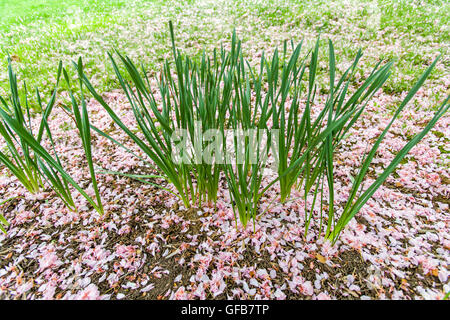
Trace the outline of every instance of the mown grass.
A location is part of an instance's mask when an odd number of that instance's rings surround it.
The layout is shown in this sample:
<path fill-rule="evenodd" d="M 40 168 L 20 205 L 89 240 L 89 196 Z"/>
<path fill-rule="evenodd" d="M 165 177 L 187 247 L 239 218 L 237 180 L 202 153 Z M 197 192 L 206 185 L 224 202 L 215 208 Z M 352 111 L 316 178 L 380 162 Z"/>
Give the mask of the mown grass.
<path fill-rule="evenodd" d="M 2 19 L 0 23 L 0 65 L 2 70 L 0 74 L 1 89 L 5 89 L 7 84 L 5 71 L 7 54 L 11 55 L 20 80 L 26 80 L 29 87 L 41 86 L 44 94 L 48 94 L 55 80 L 57 61 L 62 60 L 65 66 L 69 66 L 72 60 L 76 60 L 80 56 L 88 57 L 86 66 L 102 79 L 97 79 L 105 91 L 116 87 L 105 74 L 109 72 L 112 76 L 112 70 L 105 70 L 106 51 L 115 48 L 121 49 L 126 48 L 133 51 L 137 49 L 137 45 L 132 45 L 124 39 L 116 29 L 127 25 L 129 20 L 138 17 L 138 11 L 156 3 L 155 1 L 95 0 L 91 1 L 57 0 L 14 0 L 0 3 L 0 15 Z"/>
<path fill-rule="evenodd" d="M 106 52 L 116 48 L 121 52 L 142 63 L 146 69 L 152 72 L 159 71 L 162 63 L 169 53 L 167 22 L 173 20 L 177 29 L 182 32 L 179 44 L 181 50 L 191 56 L 198 55 L 203 47 L 209 49 L 229 41 L 229 36 L 235 27 L 249 56 L 264 49 L 281 46 L 284 39 L 299 40 L 304 37 L 311 48 L 313 39 L 321 32 L 324 45 L 328 36 L 335 43 L 337 55 L 343 60 L 337 64 L 351 61 L 360 47 L 366 54 L 362 61 L 369 71 L 379 59 L 398 59 L 392 76 L 384 90 L 390 94 L 398 94 L 407 90 L 420 73 L 441 52 L 444 57 L 431 76 L 432 80 L 439 81 L 448 71 L 450 64 L 448 57 L 449 25 L 450 4 L 446 1 L 434 0 L 421 1 L 389 0 L 309 1 L 300 0 L 274 1 L 227 0 L 222 2 L 207 0 L 173 1 L 151 0 L 9 0 L 0 2 L 0 95 L 5 95 L 7 86 L 7 52 L 11 55 L 19 80 L 26 80 L 29 87 L 39 86 L 44 95 L 49 95 L 55 81 L 56 69 L 59 59 L 66 67 L 80 56 L 84 57 L 86 71 L 93 76 L 92 81 L 103 92 L 119 87 L 111 67 L 107 62 Z M 326 63 L 328 58 L 325 51 L 320 51 L 321 59 Z M 319 65 L 318 76 L 322 72 Z"/>

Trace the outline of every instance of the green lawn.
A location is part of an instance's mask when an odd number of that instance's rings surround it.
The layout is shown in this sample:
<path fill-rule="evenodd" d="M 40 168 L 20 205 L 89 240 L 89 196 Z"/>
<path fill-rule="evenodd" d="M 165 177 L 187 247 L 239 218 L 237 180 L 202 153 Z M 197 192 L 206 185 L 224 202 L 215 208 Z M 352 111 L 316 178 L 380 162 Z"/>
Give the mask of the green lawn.
<path fill-rule="evenodd" d="M 108 50 L 118 49 L 153 72 L 159 71 L 161 62 L 171 53 L 167 23 L 171 18 L 176 26 L 177 46 L 191 54 L 198 54 L 202 48 L 211 49 L 229 41 L 231 31 L 236 28 L 238 35 L 244 42 L 245 51 L 250 59 L 258 60 L 256 53 L 264 49 L 268 50 L 281 45 L 286 38 L 298 41 L 304 37 L 309 47 L 320 32 L 325 47 L 327 38 L 333 38 L 339 63 L 350 62 L 360 47 L 364 50 L 364 64 L 368 70 L 360 70 L 363 75 L 380 59 L 398 59 L 394 75 L 385 87 L 386 92 L 398 94 L 409 88 L 412 82 L 439 53 L 444 54 L 432 77 L 437 83 L 447 77 L 450 64 L 448 55 L 450 6 L 448 1 L 357 1 L 353 0 L 321 1 L 260 1 L 230 0 L 221 2 L 212 0 L 196 1 L 96 0 L 0 0 L 0 95 L 5 96 L 7 92 L 7 51 L 13 57 L 15 69 L 21 80 L 26 80 L 28 87 L 38 86 L 47 95 L 55 79 L 57 63 L 60 59 L 68 69 L 72 60 L 82 56 L 86 64 L 86 69 L 101 92 L 118 87 L 106 54 Z M 325 48 L 321 54 L 326 56 Z"/>

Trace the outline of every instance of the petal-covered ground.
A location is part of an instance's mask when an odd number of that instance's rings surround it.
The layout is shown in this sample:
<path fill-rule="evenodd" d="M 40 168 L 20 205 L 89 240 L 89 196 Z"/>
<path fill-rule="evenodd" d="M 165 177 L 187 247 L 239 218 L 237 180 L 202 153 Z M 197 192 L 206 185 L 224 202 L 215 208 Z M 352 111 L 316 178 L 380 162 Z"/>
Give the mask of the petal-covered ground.
<path fill-rule="evenodd" d="M 51 191 L 31 195 L 3 168 L 0 177 L 0 199 L 15 198 L 1 205 L 0 211 L 11 224 L 6 235 L 0 234 L 0 299 L 321 299 L 442 299 L 450 289 L 448 282 L 450 255 L 449 211 L 450 195 L 449 151 L 450 115 L 446 114 L 429 134 L 411 152 L 395 172 L 349 224 L 334 247 L 320 239 L 317 225 L 311 226 L 308 235 L 304 236 L 304 204 L 301 191 L 294 193 L 292 201 L 271 207 L 245 230 L 235 220 L 224 180 L 216 209 L 211 205 L 187 210 L 170 193 L 133 179 L 105 174 L 97 175 L 106 214 L 100 216 L 80 195 L 76 200 L 79 212 L 70 212 Z M 375 96 L 362 117 L 340 148 L 336 160 L 336 202 L 338 206 L 345 201 L 350 189 L 350 176 L 358 165 L 367 146 L 385 127 L 400 98 L 380 93 Z M 371 177 L 380 172 L 412 135 L 418 132 L 432 115 L 435 93 L 445 93 L 449 83 L 444 80 L 444 84 L 421 90 L 395 123 L 382 145 L 371 172 Z M 93 195 L 81 142 L 72 120 L 63 112 L 54 112 L 50 125 L 62 160 L 69 172 Z M 101 136 L 93 135 L 95 163 L 105 169 L 131 173 L 149 172 L 142 162 Z M 99 104 L 91 101 L 88 106 L 93 124 L 110 134 L 138 153 L 137 149 L 116 127 Z M 118 91 L 104 96 L 127 124 L 134 128 L 133 115 L 123 95 Z M 278 193 L 277 186 L 269 190 L 261 205 L 262 212 Z M 164 185 L 165 181 L 152 181 Z"/>

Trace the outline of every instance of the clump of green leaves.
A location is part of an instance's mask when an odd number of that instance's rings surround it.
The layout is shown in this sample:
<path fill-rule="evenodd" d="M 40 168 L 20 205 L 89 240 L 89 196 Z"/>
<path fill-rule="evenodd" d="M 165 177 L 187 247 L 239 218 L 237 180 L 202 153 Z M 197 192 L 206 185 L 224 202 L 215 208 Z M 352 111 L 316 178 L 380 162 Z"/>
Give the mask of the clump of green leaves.
<path fill-rule="evenodd" d="M 334 203 L 334 155 L 339 145 L 361 116 L 372 97 L 385 84 L 391 73 L 392 62 L 378 63 L 367 78 L 354 88 L 354 77 L 362 52 L 358 52 L 352 64 L 338 80 L 334 47 L 330 40 L 328 44 L 329 60 L 329 83 L 327 100 L 315 119 L 312 112 L 318 87 L 317 70 L 319 63 L 319 39 L 307 55 L 301 56 L 302 43 L 295 47 L 291 41 L 291 54 L 286 41 L 281 57 L 277 49 L 270 60 L 262 54 L 258 75 L 243 57 L 240 42 L 233 33 L 230 51 L 214 51 L 211 59 L 203 53 L 200 63 L 183 56 L 176 48 L 172 24 L 170 23 L 174 63 L 166 62 L 158 80 L 160 98 L 156 100 L 145 70 L 139 71 L 129 58 L 118 53 L 119 58 L 127 74 L 123 75 L 113 56 L 109 55 L 119 81 L 131 105 L 138 127 L 145 138 L 140 138 L 124 124 L 113 110 L 96 91 L 78 63 L 79 75 L 86 87 L 101 104 L 115 122 L 148 156 L 160 175 L 173 185 L 186 207 L 204 200 L 216 201 L 222 174 L 227 182 L 235 215 L 245 225 L 260 213 L 259 202 L 273 185 L 279 182 L 281 202 L 289 201 L 293 188 L 304 190 L 306 234 L 313 218 L 313 213 L 306 205 L 308 196 L 313 196 L 313 207 L 320 200 L 320 231 L 326 224 L 325 237 L 335 243 L 342 230 L 381 185 L 414 145 L 421 140 L 449 108 L 448 97 L 427 126 L 407 143 L 385 170 L 366 191 L 362 192 L 361 186 L 378 148 L 393 122 L 422 85 L 436 64 L 438 59 L 427 69 L 396 110 L 391 122 L 378 138 L 366 156 L 353 183 L 352 191 L 342 213 L 337 215 Z M 257 148 L 256 160 L 251 161 L 257 139 L 234 136 L 231 142 L 235 150 L 243 151 L 241 161 L 209 164 L 203 161 L 196 152 L 181 154 L 188 161 L 174 162 L 172 156 L 176 150 L 171 139 L 178 130 L 186 130 L 191 141 L 199 141 L 201 148 L 208 145 L 200 137 L 207 129 L 215 129 L 221 132 L 223 152 L 227 147 L 226 130 L 268 130 L 265 144 Z M 267 155 L 272 150 L 278 162 L 276 178 L 263 184 L 264 171 L 268 166 Z M 275 136 L 271 134 L 269 129 L 276 129 L 279 133 Z M 328 191 L 328 202 L 324 197 Z M 198 121 L 202 127 L 198 130 Z"/>
<path fill-rule="evenodd" d="M 28 102 L 28 94 L 26 85 L 24 82 L 24 95 L 25 103 L 22 102 L 19 93 L 17 82 L 17 77 L 13 71 L 10 60 L 9 59 L 8 70 L 11 94 L 9 98 L 9 103 L 4 99 L 0 97 L 2 108 L 0 108 L 0 131 L 5 141 L 8 148 L 8 154 L 1 153 L 1 161 L 18 179 L 31 193 L 36 193 L 44 187 L 44 183 L 47 182 L 70 209 L 75 207 L 72 196 L 68 186 L 68 182 L 64 175 L 60 175 L 51 163 L 61 166 L 60 160 L 56 152 L 53 158 L 42 146 L 41 144 L 45 131 L 50 141 L 54 152 L 54 146 L 52 136 L 47 122 L 50 114 L 55 104 L 56 96 L 56 89 L 60 78 L 62 67 L 61 62 L 58 68 L 57 83 L 50 99 L 45 108 L 42 103 L 38 89 L 36 87 L 36 96 L 41 109 L 41 119 L 38 131 L 33 133 L 30 110 Z M 26 110 L 26 117 L 23 111 Z"/>
<path fill-rule="evenodd" d="M 161 175 L 143 176 L 137 178 L 164 178 L 173 184 L 185 206 L 189 207 L 192 203 L 200 203 L 205 200 L 216 202 L 222 163 L 205 163 L 199 150 L 204 148 L 204 141 L 198 141 L 198 137 L 205 131 L 209 129 L 219 129 L 224 130 L 227 126 L 227 115 L 231 105 L 232 76 L 236 63 L 232 61 L 238 56 L 229 54 L 222 48 L 219 52 L 215 51 L 212 60 L 204 54 L 199 64 L 182 55 L 175 47 L 172 25 L 171 28 L 176 79 L 167 60 L 157 84 L 161 100 L 157 100 L 150 86 L 150 82 L 143 67 L 140 72 L 129 58 L 118 53 L 119 59 L 127 73 L 127 78 L 123 75 L 114 57 L 109 53 L 110 58 L 120 84 L 125 93 L 132 108 L 138 126 L 145 139 L 139 138 L 133 131 L 126 127 L 114 111 L 95 90 L 84 73 L 80 70 L 79 75 L 88 89 L 106 110 L 116 124 L 138 145 L 154 164 Z M 185 152 L 178 156 L 184 160 L 178 163 L 173 161 L 173 154 L 179 152 L 173 145 L 172 137 L 181 131 L 187 133 L 190 141 L 196 144 L 193 152 Z M 197 124 L 201 123 L 201 129 Z"/>
<path fill-rule="evenodd" d="M 58 64 L 57 81 L 52 96 L 45 107 L 42 102 L 39 91 L 36 87 L 36 96 L 41 112 L 41 117 L 37 132 L 33 132 L 32 119 L 28 102 L 28 94 L 26 84 L 24 83 L 23 101 L 20 97 L 17 81 L 17 77 L 13 71 L 10 59 L 8 69 L 11 95 L 8 100 L 0 97 L 0 133 L 6 143 L 6 151 L 0 151 L 0 160 L 10 171 L 31 193 L 35 193 L 45 188 L 45 184 L 50 186 L 70 210 L 76 210 L 70 186 L 78 190 L 94 207 L 99 213 L 104 212 L 98 196 L 96 204 L 90 197 L 71 177 L 64 169 L 56 150 L 53 138 L 48 123 L 48 119 L 55 105 L 57 88 L 62 71 L 62 63 Z M 78 118 L 77 125 L 80 131 L 88 160 L 91 169 L 92 162 L 89 132 L 85 129 L 90 128 L 85 105 L 83 103 L 83 116 Z M 51 150 L 47 150 L 42 144 L 45 134 L 50 142 Z M 93 168 L 91 172 L 96 193 L 98 195 Z"/>

